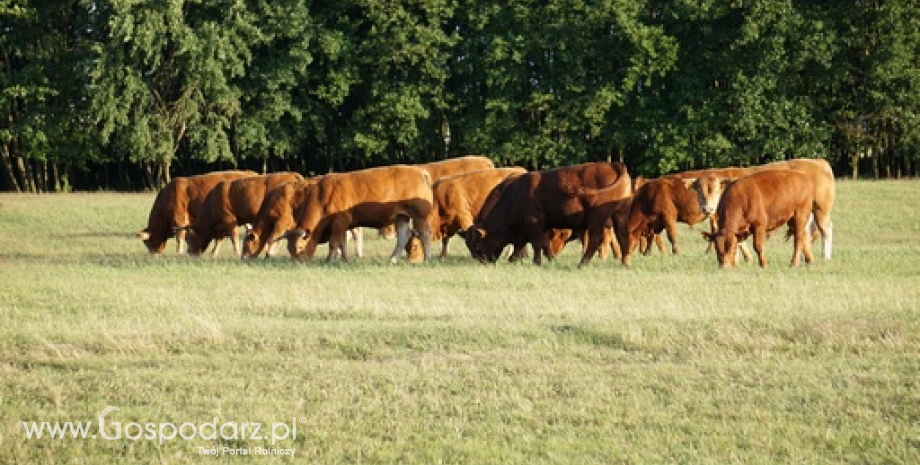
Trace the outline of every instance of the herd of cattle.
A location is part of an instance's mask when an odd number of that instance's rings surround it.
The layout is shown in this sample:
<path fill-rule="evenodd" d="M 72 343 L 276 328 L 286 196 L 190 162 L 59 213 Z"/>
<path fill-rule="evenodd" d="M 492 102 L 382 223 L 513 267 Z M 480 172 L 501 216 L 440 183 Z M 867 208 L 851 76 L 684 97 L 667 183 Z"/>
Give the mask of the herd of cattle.
<path fill-rule="evenodd" d="M 794 241 L 793 266 L 802 258 L 812 263 L 811 243 L 820 232 L 825 260 L 831 257 L 832 227 L 830 216 L 835 197 L 834 174 L 825 160 L 797 159 L 744 168 L 724 168 L 683 172 L 651 180 L 631 177 L 622 163 L 596 162 L 532 172 L 521 168 L 495 168 L 490 158 L 468 156 L 419 165 L 396 165 L 306 178 L 292 171 L 262 175 L 249 171 L 224 171 L 174 179 L 158 193 L 150 212 L 147 227 L 138 234 L 151 253 L 162 253 L 169 238 L 176 237 L 178 253 L 201 254 L 214 242 L 213 255 L 228 236 L 243 259 L 273 254 L 279 243 L 286 240 L 289 254 L 296 259 L 312 258 L 318 244 L 329 243 L 328 260 L 347 257 L 347 236 L 352 235 L 357 256 L 362 256 L 362 227 L 395 230 L 397 241 L 389 260 L 396 263 L 406 251 L 412 262 L 431 259 L 431 240 L 442 240 L 441 257 L 447 256 L 449 238 L 461 233 L 472 256 L 482 262 L 495 262 L 511 244 L 510 260 L 521 260 L 529 243 L 535 264 L 540 264 L 544 254 L 553 259 L 570 240 L 582 240 L 583 253 L 580 264 L 585 266 L 598 251 L 603 257 L 608 247 L 627 267 L 636 248 L 647 253 L 655 242 L 663 250 L 659 234 L 664 231 L 677 254 L 677 221 L 692 225 L 710 219 L 710 230 L 701 233 L 714 247 L 721 266 L 734 267 L 739 244 L 751 235 L 760 266 L 765 267 L 764 244 L 768 233 L 785 225 Z M 236 230 L 240 225 L 247 229 L 242 245 Z M 742 245 L 745 258 L 751 257 Z"/>

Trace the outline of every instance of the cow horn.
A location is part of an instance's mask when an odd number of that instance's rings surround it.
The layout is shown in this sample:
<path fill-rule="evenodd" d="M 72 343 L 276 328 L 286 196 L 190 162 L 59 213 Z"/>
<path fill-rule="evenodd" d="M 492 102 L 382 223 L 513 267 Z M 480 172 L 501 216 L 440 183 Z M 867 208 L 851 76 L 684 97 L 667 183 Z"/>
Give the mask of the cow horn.
<path fill-rule="evenodd" d="M 243 225 L 246 232 L 248 233 L 252 232 L 253 228 L 253 226 L 249 223 L 247 223 Z"/>
<path fill-rule="evenodd" d="M 487 231 L 483 228 L 477 228 L 476 231 L 480 238 L 485 238 L 487 235 Z"/>
<path fill-rule="evenodd" d="M 138 232 L 136 236 L 138 238 L 142 240 L 146 241 L 150 239 L 150 235 L 149 231 L 145 230 L 141 230 L 143 231 Z"/>

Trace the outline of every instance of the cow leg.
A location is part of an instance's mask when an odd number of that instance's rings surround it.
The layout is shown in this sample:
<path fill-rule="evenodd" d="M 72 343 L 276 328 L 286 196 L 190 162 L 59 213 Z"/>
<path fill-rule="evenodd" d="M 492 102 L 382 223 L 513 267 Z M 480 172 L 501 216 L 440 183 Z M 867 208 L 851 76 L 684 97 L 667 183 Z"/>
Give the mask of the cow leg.
<path fill-rule="evenodd" d="M 612 230 L 608 232 L 610 233 L 609 241 L 609 245 L 612 253 L 615 260 L 619 260 L 622 254 L 620 246 L 614 232 Z"/>
<path fill-rule="evenodd" d="M 746 263 L 750 263 L 752 259 L 752 255 L 749 247 L 746 241 L 739 242 L 738 248 L 743 258 Z"/>
<path fill-rule="evenodd" d="M 431 231 L 429 223 L 427 222 L 425 218 L 417 218 L 413 220 L 413 222 L 416 232 L 422 243 L 424 251 L 424 259 L 426 262 L 430 260 L 432 256 Z"/>
<path fill-rule="evenodd" d="M 805 262 L 809 264 L 813 262 L 813 256 L 811 250 L 811 228 L 814 223 L 812 215 L 807 211 L 798 211 L 793 219 L 794 231 L 794 253 L 791 266 L 798 266 L 800 256 L 804 258 Z"/>
<path fill-rule="evenodd" d="M 822 237 L 823 249 L 823 257 L 826 261 L 831 259 L 833 232 L 833 224 L 828 213 L 823 211 L 818 211 L 814 213 L 814 223 Z"/>
<path fill-rule="evenodd" d="M 679 254 L 679 247 L 677 243 L 677 232 L 676 219 L 672 218 L 665 218 L 665 228 L 668 239 L 672 246 L 672 254 Z"/>
<path fill-rule="evenodd" d="M 710 231 L 711 234 L 716 234 L 718 227 L 716 219 L 714 215 L 709 215 Z M 713 250 L 714 244 L 713 242 L 709 242 L 705 251 L 705 253 L 709 253 Z"/>
<path fill-rule="evenodd" d="M 236 256 L 241 256 L 241 245 L 239 239 L 239 234 L 236 228 L 234 227 L 230 236 L 234 251 Z"/>
<path fill-rule="evenodd" d="M 511 243 L 509 251 L 508 262 L 514 263 L 526 258 L 527 252 L 526 245 L 528 244 L 525 242 L 516 242 Z"/>
<path fill-rule="evenodd" d="M 363 229 L 359 227 L 355 228 L 351 228 L 348 232 L 354 240 L 355 256 L 359 258 L 363 257 Z"/>
<path fill-rule="evenodd" d="M 753 238 L 753 246 L 758 256 L 759 261 L 759 265 L 763 268 L 767 268 L 767 262 L 765 256 L 765 252 L 764 248 L 766 240 L 766 228 L 759 226 L 757 226 L 754 231 Z"/>
<path fill-rule="evenodd" d="M 211 252 L 211 257 L 216 257 L 225 239 L 224 237 L 218 237 L 220 238 L 215 238 L 215 242 Z"/>
<path fill-rule="evenodd" d="M 578 266 L 580 267 L 587 265 L 600 247 L 603 241 L 603 229 L 598 230 L 596 228 L 591 230 L 587 235 L 588 237 L 587 246 L 583 256 Z"/>
<path fill-rule="evenodd" d="M 390 257 L 390 263 L 394 264 L 398 263 L 400 255 L 405 248 L 410 236 L 409 225 L 409 218 L 402 216 L 398 216 L 394 224 L 396 232 L 397 242 L 396 246 Z"/>
<path fill-rule="evenodd" d="M 181 255 L 185 253 L 186 230 L 184 228 L 180 228 L 176 233 L 177 247 L 176 252 Z"/>
<path fill-rule="evenodd" d="M 643 255 L 647 255 L 652 253 L 652 241 L 650 236 L 646 236 L 642 235 L 644 236 L 639 236 L 639 252 Z"/>

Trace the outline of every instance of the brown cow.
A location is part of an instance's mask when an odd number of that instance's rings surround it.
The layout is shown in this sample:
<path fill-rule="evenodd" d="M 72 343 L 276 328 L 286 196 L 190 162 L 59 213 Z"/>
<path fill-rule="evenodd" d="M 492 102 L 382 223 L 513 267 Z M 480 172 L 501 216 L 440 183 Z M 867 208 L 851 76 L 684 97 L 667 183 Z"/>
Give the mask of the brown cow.
<path fill-rule="evenodd" d="M 743 176 L 761 171 L 782 169 L 793 170 L 806 174 L 814 187 L 814 223 L 823 240 L 823 257 L 827 260 L 831 259 L 833 231 L 833 226 L 830 215 L 835 199 L 835 182 L 833 172 L 828 162 L 822 159 L 794 159 L 746 168 L 728 168 L 687 172 L 677 175 L 693 182 L 693 189 L 697 191 L 701 210 L 705 213 L 710 213 L 715 211 L 722 194 L 730 182 Z"/>
<path fill-rule="evenodd" d="M 475 219 L 492 190 L 505 179 L 513 175 L 520 175 L 527 171 L 523 168 L 499 168 L 483 170 L 447 177 L 435 182 L 432 186 L 434 201 L 430 224 L 433 240 L 442 240 L 441 258 L 448 257 L 448 245 L 450 238 L 459 231 L 465 231 L 473 224 Z M 413 242 L 417 241 L 417 236 L 413 235 Z"/>
<path fill-rule="evenodd" d="M 610 226 L 612 218 L 617 228 L 623 227 L 622 222 L 631 192 L 631 181 L 625 166 L 619 163 L 598 162 L 564 167 L 545 171 L 525 173 L 513 180 L 505 189 L 489 213 L 478 223 L 471 228 L 472 233 L 466 235 L 467 244 L 474 258 L 484 262 L 494 262 L 507 244 L 514 244 L 517 250 L 529 242 L 534 250 L 534 264 L 541 264 L 547 231 L 556 228 L 588 231 L 589 243 L 579 265 L 587 265 L 600 246 L 604 228 Z M 572 195 L 571 187 L 594 189 L 611 187 L 600 194 L 587 196 Z"/>
<path fill-rule="evenodd" d="M 794 252 L 790 266 L 798 266 L 800 255 L 804 255 L 806 263 L 811 263 L 813 258 L 808 237 L 808 222 L 813 210 L 815 189 L 809 176 L 796 170 L 777 169 L 757 172 L 737 180 L 727 187 L 716 211 L 717 229 L 715 233 L 702 233 L 715 244 L 718 261 L 724 267 L 734 267 L 736 262 L 736 250 L 738 242 L 751 235 L 761 268 L 767 266 L 764 249 L 767 233 L 787 224 L 794 239 Z"/>
<path fill-rule="evenodd" d="M 272 256 L 278 244 L 275 240 L 282 237 L 286 231 L 295 228 L 295 213 L 303 203 L 307 187 L 316 183 L 318 177 L 302 179 L 298 182 L 284 184 L 267 193 L 251 226 L 247 228 L 247 232 L 242 245 L 242 259 L 255 258 L 265 251 L 266 257 Z M 363 232 L 359 227 L 350 231 L 350 235 L 355 243 L 355 254 L 359 257 L 363 256 Z"/>
<path fill-rule="evenodd" d="M 220 171 L 188 177 L 176 177 L 161 190 L 156 197 L 150 212 L 147 227 L 137 234 L 152 254 L 161 254 L 169 238 L 177 237 L 177 253 L 182 253 L 185 242 L 185 232 L 183 228 L 191 224 L 198 215 L 207 195 L 216 185 L 222 181 L 258 175 L 251 171 Z"/>
<path fill-rule="evenodd" d="M 655 236 L 665 231 L 671 244 L 673 253 L 679 253 L 679 247 L 677 243 L 677 222 L 682 222 L 692 226 L 705 218 L 700 209 L 696 194 L 688 188 L 683 180 L 671 175 L 645 182 L 636 192 L 632 199 L 625 231 L 619 239 L 622 254 L 621 261 L 625 266 L 630 266 L 630 256 L 639 244 L 641 236 L 651 243 Z"/>
<path fill-rule="evenodd" d="M 193 223 L 188 228 L 187 241 L 189 255 L 199 255 L 205 251 L 212 240 L 217 240 L 211 255 L 217 255 L 220 245 L 226 237 L 230 237 L 236 254 L 240 255 L 240 247 L 236 230 L 237 226 L 255 223 L 261 205 L 267 193 L 284 184 L 302 181 L 304 177 L 294 172 L 281 172 L 266 175 L 243 178 L 230 181 L 222 181 L 208 194 L 200 213 Z"/>
<path fill-rule="evenodd" d="M 361 226 L 378 228 L 395 222 L 397 233 L 397 244 L 390 258 L 394 264 L 409 240 L 409 221 L 411 220 L 421 237 L 426 259 L 430 257 L 430 232 L 429 219 L 433 201 L 430 178 L 427 172 L 411 166 L 397 165 L 343 173 L 326 175 L 306 189 L 304 201 L 296 217 L 295 229 L 287 232 L 289 250 L 295 258 L 312 258 L 318 243 L 325 237 L 329 238 L 330 255 L 326 259 L 331 260 L 337 250 L 342 250 L 342 260 L 347 258 L 344 252 L 345 232 L 350 228 Z"/>

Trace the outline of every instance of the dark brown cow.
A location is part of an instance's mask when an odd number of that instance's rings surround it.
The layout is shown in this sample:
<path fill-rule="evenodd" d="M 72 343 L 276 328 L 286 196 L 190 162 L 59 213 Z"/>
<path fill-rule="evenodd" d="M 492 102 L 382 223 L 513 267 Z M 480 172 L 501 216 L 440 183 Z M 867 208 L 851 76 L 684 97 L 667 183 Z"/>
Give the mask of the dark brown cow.
<path fill-rule="evenodd" d="M 621 227 L 631 189 L 631 181 L 625 166 L 619 163 L 598 162 L 571 166 L 544 171 L 525 173 L 513 180 L 505 189 L 489 213 L 478 223 L 471 228 L 472 233 L 466 235 L 467 244 L 474 258 L 484 262 L 494 262 L 508 243 L 519 249 L 529 242 L 534 250 L 534 263 L 541 264 L 547 233 L 550 229 L 572 229 L 576 231 L 588 231 L 589 243 L 579 265 L 588 264 L 602 242 L 604 228 L 611 225 L 612 218 L 616 217 L 616 226 Z M 572 190 L 581 188 L 594 189 L 605 188 L 602 194 L 586 196 L 572 194 Z"/>
<path fill-rule="evenodd" d="M 397 244 L 390 258 L 394 264 L 409 240 L 409 221 L 411 220 L 422 240 L 426 259 L 430 257 L 430 232 L 429 219 L 433 201 L 430 178 L 428 173 L 415 167 L 398 165 L 344 173 L 326 175 L 306 189 L 304 201 L 296 217 L 295 229 L 285 234 L 289 241 L 289 250 L 294 258 L 312 258 L 318 243 L 328 236 L 330 252 L 326 260 L 331 260 L 336 250 L 342 250 L 342 259 L 346 259 L 344 248 L 345 233 L 350 227 L 380 227 L 395 222 L 397 231 Z"/>
<path fill-rule="evenodd" d="M 266 175 L 243 178 L 230 181 L 221 181 L 208 195 L 200 213 L 193 223 L 187 229 L 188 254 L 198 255 L 204 252 L 212 240 L 217 240 L 211 255 L 217 255 L 220 245 L 226 237 L 230 237 L 236 254 L 240 255 L 240 248 L 236 226 L 255 223 L 266 193 L 284 184 L 298 182 L 304 179 L 300 174 L 293 172 L 281 172 Z"/>
<path fill-rule="evenodd" d="M 460 231 L 465 231 L 473 224 L 475 219 L 492 190 L 505 179 L 513 175 L 520 175 L 527 171 L 523 168 L 497 168 L 483 170 L 447 177 L 435 182 L 432 187 L 434 202 L 430 225 L 433 240 L 442 240 L 441 258 L 448 257 L 448 244 L 451 237 Z M 413 235 L 413 243 L 418 239 Z"/>
<path fill-rule="evenodd" d="M 222 181 L 258 175 L 251 171 L 222 171 L 187 177 L 176 177 L 159 192 L 150 211 L 147 227 L 137 235 L 144 243 L 150 253 L 157 254 L 162 253 L 169 238 L 177 236 L 177 253 L 182 253 L 185 242 L 185 232 L 183 228 L 191 224 L 198 215 L 207 195 L 216 185 Z"/>
<path fill-rule="evenodd" d="M 717 229 L 715 233 L 702 233 L 715 244 L 718 261 L 724 267 L 733 267 L 736 263 L 736 251 L 738 243 L 752 234 L 754 247 L 761 267 L 767 266 L 764 250 L 767 233 L 787 224 L 794 239 L 794 252 L 790 266 L 798 266 L 800 255 L 804 255 L 806 263 L 811 263 L 813 258 L 808 237 L 808 222 L 813 210 L 815 189 L 809 176 L 797 171 L 780 169 L 760 171 L 739 179 L 727 187 L 716 211 Z"/>

